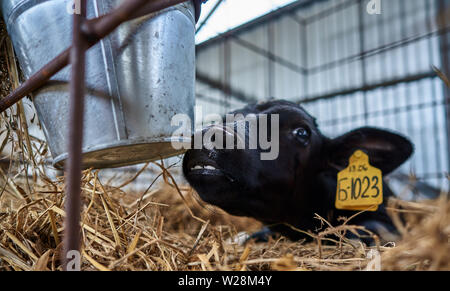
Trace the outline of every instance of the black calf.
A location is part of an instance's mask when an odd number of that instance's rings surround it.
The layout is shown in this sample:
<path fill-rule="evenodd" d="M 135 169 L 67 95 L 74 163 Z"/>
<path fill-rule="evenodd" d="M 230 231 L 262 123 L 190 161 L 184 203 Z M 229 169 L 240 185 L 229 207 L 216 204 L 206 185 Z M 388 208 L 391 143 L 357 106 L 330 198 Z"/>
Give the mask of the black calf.
<path fill-rule="evenodd" d="M 337 181 L 337 173 L 347 167 L 349 158 L 357 149 L 361 149 L 369 155 L 371 165 L 380 169 L 384 175 L 389 174 L 407 160 L 413 152 L 413 146 L 406 138 L 384 130 L 366 127 L 354 130 L 334 139 L 327 138 L 319 130 L 315 120 L 299 105 L 285 101 L 272 101 L 262 104 L 250 105 L 231 114 L 279 114 L 279 156 L 274 160 L 261 160 L 261 148 L 233 150 L 225 149 L 213 149 L 189 150 L 184 157 L 183 170 L 185 177 L 205 202 L 215 205 L 234 215 L 253 217 L 271 226 L 271 230 L 281 233 L 293 239 L 302 238 L 301 234 L 290 229 L 282 224 L 289 224 L 299 229 L 315 231 L 321 227 L 320 222 L 314 218 L 315 212 L 336 226 L 339 217 L 350 217 L 357 212 L 337 210 L 335 204 Z M 384 229 L 390 232 L 396 232 L 383 203 L 376 212 L 365 212 L 355 217 L 351 224 L 361 225 L 378 234 Z M 384 184 L 384 201 L 394 193 Z M 224 136 L 231 133 L 229 129 L 223 129 Z M 267 235 L 267 230 L 261 233 Z"/>

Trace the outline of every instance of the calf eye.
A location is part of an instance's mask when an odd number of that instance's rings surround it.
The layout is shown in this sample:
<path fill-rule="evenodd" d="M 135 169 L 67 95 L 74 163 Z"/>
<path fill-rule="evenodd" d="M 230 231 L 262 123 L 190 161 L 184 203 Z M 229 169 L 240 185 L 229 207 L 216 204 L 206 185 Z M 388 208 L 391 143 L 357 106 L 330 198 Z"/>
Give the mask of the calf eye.
<path fill-rule="evenodd" d="M 303 144 L 304 146 L 308 145 L 310 136 L 310 131 L 305 128 L 301 127 L 294 130 L 293 133 L 297 140 Z"/>

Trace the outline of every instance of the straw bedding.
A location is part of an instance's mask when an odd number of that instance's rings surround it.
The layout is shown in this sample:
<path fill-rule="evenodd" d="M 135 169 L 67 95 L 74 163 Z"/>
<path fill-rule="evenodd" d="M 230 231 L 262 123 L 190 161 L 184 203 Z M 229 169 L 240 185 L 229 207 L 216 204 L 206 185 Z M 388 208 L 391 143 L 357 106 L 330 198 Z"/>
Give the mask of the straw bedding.
<path fill-rule="evenodd" d="M 82 189 L 82 270 L 363 270 L 374 265 L 376 258 L 367 255 L 374 250 L 381 254 L 381 269 L 386 270 L 450 270 L 450 203 L 444 194 L 441 199 L 419 203 L 390 200 L 389 209 L 402 235 L 400 242 L 371 247 L 343 238 L 344 232 L 356 230 L 349 220 L 342 226 L 332 226 L 320 217 L 324 226 L 322 232 L 312 235 L 313 242 L 293 242 L 281 237 L 265 243 L 251 242 L 244 246 L 233 243 L 231 239 L 242 231 L 255 231 L 262 227 L 260 223 L 248 218 L 233 217 L 213 207 L 202 205 L 188 185 L 177 185 L 177 171 L 158 162 L 151 165 L 160 173 L 158 181 L 148 181 L 149 188 L 143 192 L 127 191 L 127 185 L 133 183 L 133 177 L 122 177 L 122 181 L 114 183 L 100 178 L 98 170 L 87 170 L 83 172 Z M 60 254 L 62 246 L 65 188 L 65 177 L 49 178 L 46 161 L 49 156 L 45 142 L 29 136 L 22 105 L 14 107 L 1 115 L 0 144 L 2 152 L 9 148 L 10 155 L 1 158 L 0 179 L 0 270 L 61 270 Z M 3 98 L 17 85 L 20 78 L 12 57 L 13 53 L 2 23 L 0 29 L 0 93 Z M 400 213 L 406 216 L 404 220 L 399 219 Z"/>

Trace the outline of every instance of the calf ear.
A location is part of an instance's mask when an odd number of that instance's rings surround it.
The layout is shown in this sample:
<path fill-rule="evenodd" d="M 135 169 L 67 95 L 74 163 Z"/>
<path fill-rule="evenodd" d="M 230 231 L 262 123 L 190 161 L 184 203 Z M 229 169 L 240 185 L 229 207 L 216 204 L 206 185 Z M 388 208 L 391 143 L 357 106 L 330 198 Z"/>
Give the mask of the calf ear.
<path fill-rule="evenodd" d="M 358 149 L 363 150 L 369 157 L 369 161 L 371 165 L 381 170 L 384 176 L 394 170 L 407 160 L 413 152 L 413 146 L 411 142 L 403 136 L 384 130 L 367 127 L 354 130 L 334 139 L 330 141 L 328 150 L 329 156 L 329 162 L 334 165 L 344 168 L 348 166 L 348 161 L 351 155 Z"/>

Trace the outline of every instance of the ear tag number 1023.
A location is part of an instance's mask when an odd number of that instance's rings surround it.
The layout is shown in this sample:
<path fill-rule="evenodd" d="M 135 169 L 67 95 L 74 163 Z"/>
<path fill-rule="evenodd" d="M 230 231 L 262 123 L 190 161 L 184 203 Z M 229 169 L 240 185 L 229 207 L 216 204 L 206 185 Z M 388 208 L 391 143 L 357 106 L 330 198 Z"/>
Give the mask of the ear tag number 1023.
<path fill-rule="evenodd" d="M 349 166 L 345 169 L 338 173 L 337 180 L 337 186 L 336 201 L 335 205 L 337 209 L 360 211 L 364 210 L 371 211 L 376 211 L 378 207 L 383 201 L 382 171 L 372 166 L 369 163 L 369 157 L 362 150 L 358 150 L 349 158 Z"/>

